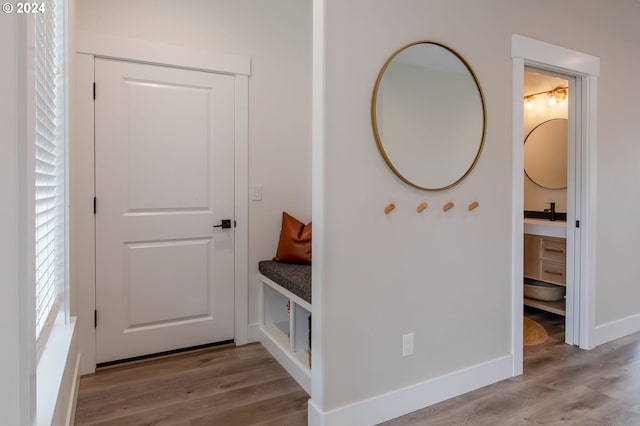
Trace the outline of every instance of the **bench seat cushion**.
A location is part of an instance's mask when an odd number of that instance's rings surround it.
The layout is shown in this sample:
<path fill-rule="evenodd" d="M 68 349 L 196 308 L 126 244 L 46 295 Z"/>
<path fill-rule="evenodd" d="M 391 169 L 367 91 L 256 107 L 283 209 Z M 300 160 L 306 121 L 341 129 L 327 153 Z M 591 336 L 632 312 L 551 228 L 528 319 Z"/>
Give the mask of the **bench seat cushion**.
<path fill-rule="evenodd" d="M 311 265 L 293 264 L 274 261 L 259 261 L 259 272 L 265 276 L 297 296 L 311 304 Z"/>

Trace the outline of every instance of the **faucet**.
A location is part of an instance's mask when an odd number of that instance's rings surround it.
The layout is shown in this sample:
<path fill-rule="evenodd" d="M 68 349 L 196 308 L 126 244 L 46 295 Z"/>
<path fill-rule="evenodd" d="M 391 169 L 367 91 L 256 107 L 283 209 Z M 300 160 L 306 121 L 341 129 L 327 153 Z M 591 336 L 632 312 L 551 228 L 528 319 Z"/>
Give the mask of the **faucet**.
<path fill-rule="evenodd" d="M 544 209 L 543 212 L 548 213 L 546 212 L 550 213 L 550 221 L 554 221 L 556 220 L 555 213 L 555 202 L 548 202 L 546 203 L 550 205 L 550 208 L 548 209 Z"/>

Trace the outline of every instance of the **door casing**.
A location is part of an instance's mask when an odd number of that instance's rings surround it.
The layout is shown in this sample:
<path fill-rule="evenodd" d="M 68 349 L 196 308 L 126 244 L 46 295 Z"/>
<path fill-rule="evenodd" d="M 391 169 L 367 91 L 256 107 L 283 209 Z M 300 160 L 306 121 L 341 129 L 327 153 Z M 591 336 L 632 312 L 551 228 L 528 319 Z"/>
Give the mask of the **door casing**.
<path fill-rule="evenodd" d="M 94 59 L 99 57 L 234 75 L 235 129 L 234 160 L 235 164 L 234 189 L 236 226 L 235 231 L 234 333 L 236 346 L 248 343 L 248 78 L 250 74 L 250 58 L 246 56 L 223 54 L 85 32 L 78 32 L 76 51 L 76 84 L 75 115 L 77 145 L 71 149 L 72 166 L 71 181 L 75 186 L 72 192 L 71 209 L 74 226 L 71 230 L 72 248 L 71 258 L 77 265 L 71 278 L 77 291 L 75 305 L 79 320 L 79 349 L 82 354 L 80 369 L 81 375 L 95 372 L 96 361 L 94 317 L 95 305 L 95 218 L 93 211 L 95 158 L 94 143 L 94 106 L 93 101 Z"/>
<path fill-rule="evenodd" d="M 571 88 L 575 93 L 575 133 L 576 172 L 580 178 L 580 193 L 567 195 L 579 202 L 574 209 L 574 214 L 567 223 L 567 234 L 576 232 L 574 221 L 580 219 L 580 239 L 573 235 L 568 239 L 578 242 L 573 259 L 574 286 L 571 298 L 575 303 L 566 314 L 578 320 L 578 324 L 570 324 L 571 330 L 578 330 L 579 335 L 570 335 L 572 344 L 578 343 L 582 349 L 590 349 L 594 347 L 593 336 L 595 325 L 595 241 L 596 196 L 597 98 L 597 86 L 600 64 L 599 58 L 587 54 L 514 34 L 511 41 L 512 71 L 512 260 L 512 336 L 513 376 L 522 374 L 523 368 L 522 302 L 523 298 L 523 238 L 524 176 L 523 111 L 524 75 L 525 65 L 554 72 L 575 78 L 576 84 Z M 573 316 L 574 306 L 580 312 Z"/>

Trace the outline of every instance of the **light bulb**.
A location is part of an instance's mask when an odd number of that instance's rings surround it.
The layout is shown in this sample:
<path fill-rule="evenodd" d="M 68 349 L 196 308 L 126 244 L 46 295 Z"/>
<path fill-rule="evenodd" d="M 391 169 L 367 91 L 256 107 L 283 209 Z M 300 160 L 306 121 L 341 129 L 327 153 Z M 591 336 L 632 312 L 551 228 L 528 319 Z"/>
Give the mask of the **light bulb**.
<path fill-rule="evenodd" d="M 548 95 L 548 101 L 550 105 L 554 106 L 566 100 L 567 96 L 567 89 L 562 87 L 558 87 L 547 93 L 549 94 Z"/>
<path fill-rule="evenodd" d="M 524 98 L 525 102 L 525 106 L 527 110 L 532 110 L 534 106 L 533 101 L 533 97 L 531 96 L 527 96 Z"/>

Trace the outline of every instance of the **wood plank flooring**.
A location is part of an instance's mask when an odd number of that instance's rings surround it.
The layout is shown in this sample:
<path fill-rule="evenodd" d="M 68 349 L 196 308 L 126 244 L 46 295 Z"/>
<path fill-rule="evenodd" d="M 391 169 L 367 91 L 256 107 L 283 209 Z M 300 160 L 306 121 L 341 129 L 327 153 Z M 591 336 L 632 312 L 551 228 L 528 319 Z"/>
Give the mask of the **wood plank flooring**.
<path fill-rule="evenodd" d="M 259 343 L 241 347 L 225 346 L 104 369 L 81 379 L 75 425 L 221 425 L 306 426 L 308 396 Z M 588 352 L 564 344 L 564 317 L 527 308 L 524 314 L 543 324 L 549 334 L 548 342 L 524 348 L 524 374 L 412 413 L 385 423 L 385 426 L 431 425 L 493 425 L 614 425 L 633 426 L 640 425 L 640 333 L 614 341 Z"/>
<path fill-rule="evenodd" d="M 588 351 L 564 344 L 564 317 L 534 309 L 526 308 L 525 315 L 542 324 L 549 334 L 549 339 L 543 344 L 524 347 L 524 374 L 463 395 L 384 423 L 385 426 L 448 425 L 500 426 L 505 425 L 564 425 L 599 426 L 610 425 L 633 426 L 640 425 L 640 334 L 634 334 Z"/>
<path fill-rule="evenodd" d="M 306 425 L 308 395 L 267 352 L 259 343 L 240 347 L 229 345 L 107 368 L 81 378 L 76 413 L 76 425 L 295 425 Z"/>

